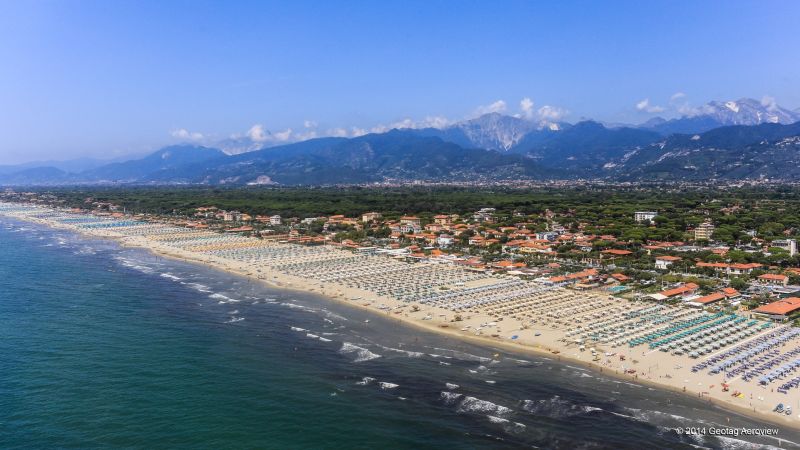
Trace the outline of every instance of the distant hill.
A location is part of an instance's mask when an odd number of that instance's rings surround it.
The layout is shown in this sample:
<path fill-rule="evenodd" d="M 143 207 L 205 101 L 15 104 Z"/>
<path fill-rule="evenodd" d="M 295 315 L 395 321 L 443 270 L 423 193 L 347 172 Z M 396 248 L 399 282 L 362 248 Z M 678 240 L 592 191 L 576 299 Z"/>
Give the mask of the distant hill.
<path fill-rule="evenodd" d="M 25 185 L 34 184 L 36 185 L 70 183 L 72 180 L 68 173 L 57 168 L 53 167 L 34 167 L 3 174 L 0 172 L 0 184 L 11 185 Z"/>
<path fill-rule="evenodd" d="M 479 148 L 501 152 L 508 152 L 528 137 L 543 132 L 556 131 L 569 126 L 569 124 L 543 121 L 538 122 L 527 119 L 495 113 L 488 113 L 476 118 L 467 120 L 442 128 L 403 129 L 419 136 L 437 137 L 445 141 L 454 143 L 466 148 Z"/>
<path fill-rule="evenodd" d="M 408 131 L 395 130 L 381 134 L 371 134 L 356 138 L 323 138 L 232 156 L 211 167 L 192 165 L 161 172 L 147 178 L 151 181 L 165 181 L 190 177 L 194 182 L 208 184 L 266 184 L 277 183 L 290 185 L 310 184 L 365 183 L 393 180 L 472 181 L 487 181 L 507 179 L 538 179 L 551 177 L 552 173 L 540 167 L 532 160 L 516 155 L 502 155 L 485 149 L 467 149 L 436 137 L 420 136 Z"/>
<path fill-rule="evenodd" d="M 83 181 L 126 182 L 140 181 L 160 171 L 164 171 L 192 164 L 205 163 L 226 158 L 225 153 L 218 149 L 199 146 L 183 145 L 176 145 L 163 148 L 141 159 L 109 164 L 78 174 L 76 178 Z"/>
<path fill-rule="evenodd" d="M 691 135 L 675 134 L 662 141 L 633 151 L 616 161 L 607 164 L 608 178 L 628 180 L 652 180 L 761 179 L 800 180 L 800 122 L 789 125 L 775 124 L 763 124 L 755 126 L 734 126 L 717 128 L 704 133 Z"/>
<path fill-rule="evenodd" d="M 538 180 L 575 178 L 613 180 L 705 180 L 771 179 L 800 182 L 800 113 L 750 99 L 741 99 L 734 102 L 712 102 L 697 109 L 693 115 L 671 120 L 654 118 L 639 126 L 605 125 L 588 119 L 575 124 L 540 122 L 493 113 L 442 128 L 399 129 L 352 138 L 326 137 L 232 155 L 215 148 L 192 145 L 181 145 L 166 147 L 143 158 L 97 166 L 90 161 L 40 165 L 0 166 L 0 184 L 87 184 L 110 183 L 235 185 L 306 185 L 425 181 L 482 183 L 509 180 Z M 76 170 L 83 165 L 89 165 L 88 170 Z"/>
<path fill-rule="evenodd" d="M 0 165 L 0 175 L 10 174 L 33 168 L 52 167 L 68 173 L 76 173 L 91 169 L 108 164 L 112 161 L 89 158 L 78 158 L 68 160 L 58 161 L 54 160 L 42 161 L 37 161 L 14 165 Z"/>
<path fill-rule="evenodd" d="M 792 111 L 781 107 L 773 103 L 764 103 L 753 99 L 744 98 L 734 101 L 712 101 L 694 110 L 691 114 L 677 119 L 667 120 L 661 118 L 651 119 L 640 127 L 656 131 L 666 136 L 677 133 L 692 134 L 699 133 L 724 126 L 735 125 L 757 125 L 768 123 L 790 124 L 800 120 L 800 110 Z"/>
<path fill-rule="evenodd" d="M 619 158 L 628 152 L 648 145 L 660 139 L 660 135 L 654 131 L 631 128 L 607 128 L 599 123 L 591 121 L 583 121 L 561 131 L 552 131 L 546 130 L 530 134 L 511 150 L 516 153 L 524 154 L 546 166 L 574 172 L 580 172 L 586 175 L 600 170 L 608 161 Z"/>

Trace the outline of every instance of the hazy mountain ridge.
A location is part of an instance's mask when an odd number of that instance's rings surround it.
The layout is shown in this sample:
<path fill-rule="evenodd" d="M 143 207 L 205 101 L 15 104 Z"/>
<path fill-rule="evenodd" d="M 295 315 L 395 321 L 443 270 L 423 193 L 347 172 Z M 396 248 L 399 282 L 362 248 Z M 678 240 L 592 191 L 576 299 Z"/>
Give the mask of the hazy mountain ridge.
<path fill-rule="evenodd" d="M 55 163 L 43 167 L 19 166 L 0 166 L 0 184 L 146 183 L 157 184 L 326 184 L 421 180 L 434 181 L 493 181 L 517 179 L 589 178 L 636 180 L 726 179 L 761 178 L 800 180 L 800 122 L 789 125 L 783 123 L 800 118 L 800 114 L 768 103 L 744 99 L 735 102 L 712 102 L 700 108 L 701 114 L 670 120 L 654 117 L 640 126 L 606 125 L 588 120 L 573 124 L 551 124 L 493 113 L 442 128 L 406 128 L 352 138 L 320 138 L 232 155 L 216 148 L 188 145 L 166 147 L 143 158 L 95 166 L 92 161 Z M 696 132 L 663 134 L 666 129 L 706 129 Z M 711 126 L 722 121 L 744 123 L 731 126 Z M 69 170 L 88 163 L 88 170 Z"/>
<path fill-rule="evenodd" d="M 610 178 L 632 180 L 653 179 L 657 180 L 704 179 L 761 179 L 800 180 L 800 121 L 790 125 L 774 124 L 764 124 L 753 126 L 734 126 L 717 128 L 701 134 L 687 135 L 675 135 L 641 149 L 633 150 L 620 159 L 607 163 Z"/>
<path fill-rule="evenodd" d="M 800 109 L 793 111 L 783 108 L 772 102 L 759 101 L 753 99 L 744 98 L 734 101 L 712 101 L 679 118 L 668 120 L 658 117 L 644 123 L 639 127 L 653 130 L 665 135 L 677 133 L 699 133 L 723 126 L 738 125 L 757 125 L 765 123 L 772 123 L 789 124 L 800 121 Z"/>
<path fill-rule="evenodd" d="M 662 137 L 653 131 L 625 127 L 619 128 L 607 128 L 599 123 L 591 121 L 583 121 L 561 131 L 540 132 L 522 141 L 512 151 L 523 154 L 540 162 L 545 166 L 581 172 L 585 175 L 599 171 L 608 161 L 622 157 L 626 152 L 651 144 Z"/>
<path fill-rule="evenodd" d="M 199 146 L 185 145 L 177 145 L 163 148 L 141 159 L 109 164 L 89 171 L 83 172 L 78 175 L 79 179 L 102 181 L 138 181 L 149 176 L 154 173 L 188 165 L 207 162 L 213 160 L 219 160 L 226 157 L 225 153 L 218 149 Z"/>
<path fill-rule="evenodd" d="M 41 161 L 35 161 L 26 163 L 9 165 L 0 165 L 0 175 L 6 174 L 17 173 L 27 169 L 50 167 L 58 169 L 65 172 L 76 173 L 92 169 L 114 162 L 121 162 L 117 159 L 109 160 L 104 160 L 93 158 L 87 158 L 86 157 L 60 161 L 55 160 Z"/>
<path fill-rule="evenodd" d="M 163 172 L 147 177 L 149 181 L 167 182 L 179 176 L 201 184 L 312 184 L 365 183 L 392 180 L 425 180 L 468 181 L 472 179 L 487 179 L 544 178 L 548 172 L 529 159 L 516 155 L 502 155 L 486 149 L 467 149 L 436 137 L 420 136 L 405 130 L 394 130 L 383 134 L 371 134 L 355 138 L 322 138 L 228 157 L 217 166 L 202 168 L 194 165 Z M 488 178 L 485 171 L 491 174 Z"/>

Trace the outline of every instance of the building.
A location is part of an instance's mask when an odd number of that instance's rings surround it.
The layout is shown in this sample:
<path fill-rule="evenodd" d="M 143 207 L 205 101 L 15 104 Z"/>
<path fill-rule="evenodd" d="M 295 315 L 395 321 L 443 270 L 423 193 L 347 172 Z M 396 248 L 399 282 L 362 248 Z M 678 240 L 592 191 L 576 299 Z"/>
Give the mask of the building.
<path fill-rule="evenodd" d="M 720 302 L 726 298 L 724 294 L 720 292 L 714 292 L 714 293 L 687 301 L 687 304 L 692 306 L 705 307 Z"/>
<path fill-rule="evenodd" d="M 241 213 L 237 211 L 223 211 L 222 216 L 223 220 L 227 222 L 240 221 L 241 219 Z"/>
<path fill-rule="evenodd" d="M 781 286 L 785 287 L 788 283 L 788 276 L 780 274 L 774 274 L 769 273 L 758 276 L 759 283 L 770 286 Z"/>
<path fill-rule="evenodd" d="M 696 283 L 686 283 L 674 288 L 666 290 L 656 294 L 652 294 L 647 297 L 656 300 L 665 300 L 675 298 L 684 297 L 689 297 L 694 295 L 699 287 Z"/>
<path fill-rule="evenodd" d="M 727 271 L 729 275 L 747 275 L 751 274 L 754 270 L 759 269 L 763 267 L 763 265 L 758 263 L 735 263 L 729 265 Z"/>
<path fill-rule="evenodd" d="M 704 222 L 696 227 L 694 231 L 695 240 L 711 240 L 715 229 L 715 226 L 710 222 Z"/>
<path fill-rule="evenodd" d="M 752 311 L 753 313 L 776 321 L 786 321 L 791 315 L 800 311 L 800 298 L 793 297 L 782 299 L 759 307 Z"/>
<path fill-rule="evenodd" d="M 634 214 L 634 220 L 639 223 L 647 221 L 651 221 L 657 216 L 657 212 L 651 211 L 636 211 Z"/>
<path fill-rule="evenodd" d="M 421 219 L 415 216 L 404 216 L 400 218 L 400 224 L 410 226 L 416 229 L 421 229 Z"/>
<path fill-rule="evenodd" d="M 400 218 L 400 222 L 399 231 L 406 234 L 412 234 L 421 232 L 422 229 L 421 224 L 421 219 L 415 216 L 404 216 Z"/>
<path fill-rule="evenodd" d="M 721 291 L 712 293 L 708 295 L 700 297 L 687 299 L 687 305 L 698 307 L 705 307 L 713 305 L 724 300 L 731 300 L 740 297 L 741 295 L 738 291 L 732 288 L 723 288 Z M 732 303 L 739 303 L 735 299 Z"/>
<path fill-rule="evenodd" d="M 368 212 L 363 214 L 362 215 L 362 222 L 368 223 L 371 222 L 379 220 L 382 218 L 382 214 L 377 212 Z"/>
<path fill-rule="evenodd" d="M 627 276 L 621 273 L 614 273 L 610 275 L 612 278 L 621 284 L 630 281 L 630 277 Z"/>
<path fill-rule="evenodd" d="M 450 225 L 451 223 L 450 216 L 448 215 L 438 215 L 434 216 L 434 223 L 438 225 Z"/>
<path fill-rule="evenodd" d="M 795 239 L 784 239 L 780 240 L 776 240 L 771 243 L 771 247 L 775 247 L 780 248 L 789 252 L 790 256 L 794 256 L 797 252 L 797 244 Z"/>
<path fill-rule="evenodd" d="M 601 253 L 605 256 L 612 258 L 629 256 L 634 253 L 633 252 L 628 250 L 616 249 L 610 249 L 606 250 L 603 250 Z"/>
<path fill-rule="evenodd" d="M 556 284 L 562 284 L 584 282 L 594 280 L 598 273 L 597 269 L 586 269 L 586 270 L 579 272 L 558 276 L 551 277 L 548 279 L 549 283 Z"/>
<path fill-rule="evenodd" d="M 454 243 L 454 239 L 452 236 L 445 234 L 440 234 L 436 240 L 437 244 L 441 247 L 445 248 L 450 246 Z"/>
<path fill-rule="evenodd" d="M 274 215 L 269 218 L 269 220 L 271 225 L 280 225 L 282 222 L 281 216 L 279 215 Z"/>
<path fill-rule="evenodd" d="M 336 224 L 340 223 L 345 219 L 345 215 L 333 215 L 329 217 L 328 218 L 328 222 L 332 224 Z"/>
<path fill-rule="evenodd" d="M 558 233 L 550 231 L 545 231 L 547 232 L 536 232 L 535 236 L 537 240 L 546 240 L 551 242 L 555 241 L 558 237 Z"/>
<path fill-rule="evenodd" d="M 668 270 L 669 266 L 676 262 L 680 261 L 681 259 L 680 257 L 672 256 L 657 256 L 655 262 L 655 268 L 662 270 Z"/>
<path fill-rule="evenodd" d="M 482 208 L 474 214 L 473 219 L 477 222 L 494 222 L 494 214 L 497 210 L 494 208 Z"/>
<path fill-rule="evenodd" d="M 242 227 L 226 229 L 225 232 L 230 233 L 249 233 L 254 231 L 253 227 L 247 226 L 242 226 Z"/>
<path fill-rule="evenodd" d="M 310 218 L 305 218 L 301 220 L 301 223 L 305 225 L 310 225 L 314 223 L 315 222 L 322 221 L 326 221 L 328 217 L 308 217 Z M 268 217 L 267 219 L 267 223 L 269 221 Z"/>

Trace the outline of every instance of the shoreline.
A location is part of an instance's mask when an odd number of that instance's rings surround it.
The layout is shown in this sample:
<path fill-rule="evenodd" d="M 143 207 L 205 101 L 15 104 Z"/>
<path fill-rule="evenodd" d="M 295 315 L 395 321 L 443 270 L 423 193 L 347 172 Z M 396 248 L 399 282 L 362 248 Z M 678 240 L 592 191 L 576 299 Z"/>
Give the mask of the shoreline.
<path fill-rule="evenodd" d="M 406 304 L 397 300 L 381 297 L 368 291 L 362 291 L 333 283 L 325 283 L 310 279 L 269 271 L 271 279 L 247 269 L 244 265 L 231 262 L 218 257 L 168 247 L 164 244 L 140 237 L 123 236 L 107 230 L 88 230 L 66 224 L 57 223 L 38 218 L 14 216 L 17 219 L 35 223 L 55 229 L 61 229 L 85 236 L 113 240 L 123 247 L 144 249 L 155 255 L 193 264 L 199 264 L 254 281 L 259 281 L 272 288 L 315 294 L 329 301 L 355 308 L 390 319 L 395 318 L 397 323 L 428 332 L 432 332 L 494 350 L 501 350 L 516 354 L 555 359 L 564 363 L 575 363 L 596 373 L 623 381 L 673 392 L 702 400 L 706 403 L 731 413 L 781 427 L 786 426 L 795 430 L 800 429 L 800 425 L 794 417 L 756 410 L 720 396 L 702 395 L 703 388 L 690 387 L 646 377 L 621 373 L 615 368 L 570 355 L 575 348 L 567 345 L 557 348 L 538 344 L 531 344 L 483 335 L 477 335 L 454 328 L 454 322 L 434 320 L 419 320 L 422 314 L 431 312 L 433 307 L 422 310 L 415 314 L 393 314 L 388 310 L 383 311 L 377 306 L 389 302 Z M 375 298 L 368 302 L 367 296 Z"/>

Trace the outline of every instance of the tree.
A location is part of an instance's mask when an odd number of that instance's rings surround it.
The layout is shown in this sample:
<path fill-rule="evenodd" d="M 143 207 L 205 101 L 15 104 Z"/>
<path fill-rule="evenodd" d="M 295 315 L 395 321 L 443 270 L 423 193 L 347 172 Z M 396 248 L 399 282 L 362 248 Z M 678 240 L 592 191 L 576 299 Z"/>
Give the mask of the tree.
<path fill-rule="evenodd" d="M 747 287 L 747 283 L 744 279 L 737 277 L 730 279 L 730 287 L 740 291 L 746 289 Z"/>

